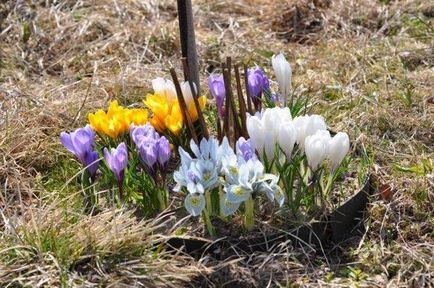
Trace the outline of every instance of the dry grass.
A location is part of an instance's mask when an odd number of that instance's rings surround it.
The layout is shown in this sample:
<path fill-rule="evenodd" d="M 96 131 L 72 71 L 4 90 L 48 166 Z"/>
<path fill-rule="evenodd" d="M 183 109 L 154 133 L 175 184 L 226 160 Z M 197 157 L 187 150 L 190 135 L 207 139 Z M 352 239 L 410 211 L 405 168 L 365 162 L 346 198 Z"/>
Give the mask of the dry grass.
<path fill-rule="evenodd" d="M 79 126 L 85 122 L 87 112 L 105 105 L 108 99 L 116 98 L 127 105 L 141 100 L 150 87 L 150 79 L 168 74 L 165 70 L 171 64 L 180 67 L 175 1 L 107 1 L 8 1 L 0 4 L 0 175 L 1 192 L 0 273 L 1 286 L 169 286 L 238 286 L 245 287 L 286 286 L 353 286 L 429 287 L 434 280 L 434 222 L 433 218 L 434 182 L 433 168 L 422 164 L 434 160 L 434 60 L 432 56 L 434 47 L 434 6 L 427 1 L 393 0 L 341 1 L 313 0 L 291 0 L 283 1 L 247 0 L 193 1 L 203 76 L 214 69 L 225 56 L 265 66 L 269 70 L 269 57 L 276 52 L 285 52 L 293 66 L 296 93 L 305 93 L 314 103 L 312 110 L 325 114 L 332 128 L 347 130 L 353 139 L 363 142 L 375 161 L 374 169 L 379 183 L 393 191 L 392 201 L 374 199 L 366 222 L 367 232 L 362 238 L 345 247 L 339 247 L 325 255 L 315 255 L 308 249 L 288 246 L 272 253 L 244 256 L 224 264 L 212 259 L 195 260 L 182 255 L 161 254 L 157 258 L 148 248 L 159 236 L 153 230 L 163 222 L 140 222 L 127 210 L 106 209 L 96 216 L 83 215 L 78 205 L 65 205 L 65 199 L 76 199 L 80 188 L 72 185 L 59 197 L 59 189 L 73 172 L 66 162 L 69 157 L 57 142 L 60 131 Z"/>

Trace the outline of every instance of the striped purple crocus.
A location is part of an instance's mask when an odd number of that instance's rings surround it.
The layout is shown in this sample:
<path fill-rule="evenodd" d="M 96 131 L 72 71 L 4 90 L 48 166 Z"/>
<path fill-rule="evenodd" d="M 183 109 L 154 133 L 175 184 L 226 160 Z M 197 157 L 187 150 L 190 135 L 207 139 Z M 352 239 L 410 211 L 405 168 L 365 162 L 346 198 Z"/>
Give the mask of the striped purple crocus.
<path fill-rule="evenodd" d="M 116 178 L 119 188 L 120 197 L 122 200 L 123 188 L 123 184 L 124 172 L 127 166 L 128 162 L 128 150 L 125 143 L 121 142 L 116 148 L 112 148 L 109 150 L 105 147 L 103 151 L 105 160 L 107 165 L 114 174 Z"/>
<path fill-rule="evenodd" d="M 219 117 L 222 118 L 224 117 L 224 102 L 226 94 L 225 87 L 224 78 L 223 80 L 223 75 L 217 74 L 211 74 L 208 79 L 208 84 L 210 91 L 211 94 L 214 98 L 216 102 L 217 109 Z"/>
<path fill-rule="evenodd" d="M 99 158 L 98 154 L 94 150 L 95 138 L 95 134 L 91 127 L 88 125 L 69 133 L 63 131 L 60 135 L 60 140 L 64 147 L 74 154 L 89 173 L 91 181 L 93 182 L 99 165 Z"/>
<path fill-rule="evenodd" d="M 264 91 L 270 91 L 270 84 L 268 78 L 260 67 L 256 66 L 256 67 L 248 69 L 247 74 L 248 87 L 250 96 L 257 112 L 261 110 L 261 101 L 262 95 Z"/>

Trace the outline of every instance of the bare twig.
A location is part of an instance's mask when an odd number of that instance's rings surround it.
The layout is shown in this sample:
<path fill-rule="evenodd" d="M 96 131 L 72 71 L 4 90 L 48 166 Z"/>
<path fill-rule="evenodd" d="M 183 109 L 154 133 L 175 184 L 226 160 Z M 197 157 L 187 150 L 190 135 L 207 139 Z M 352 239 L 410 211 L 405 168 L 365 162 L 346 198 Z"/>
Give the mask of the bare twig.
<path fill-rule="evenodd" d="M 175 68 L 171 68 L 170 71 L 175 87 L 179 104 L 180 106 L 181 113 L 183 117 L 184 123 L 186 124 L 187 130 L 189 134 L 196 143 L 198 143 L 198 139 L 193 126 L 190 116 L 188 112 L 187 106 L 184 98 L 182 92 L 178 78 L 174 69 Z"/>
<path fill-rule="evenodd" d="M 192 81 L 190 80 L 188 63 L 186 58 L 182 56 L 182 60 L 184 71 L 184 76 L 186 80 L 189 83 L 190 87 L 193 97 L 193 99 L 197 113 L 201 130 L 202 136 L 206 138 L 207 139 L 209 138 L 209 134 L 200 104 L 198 100 L 197 88 L 195 87 L 194 86 Z"/>

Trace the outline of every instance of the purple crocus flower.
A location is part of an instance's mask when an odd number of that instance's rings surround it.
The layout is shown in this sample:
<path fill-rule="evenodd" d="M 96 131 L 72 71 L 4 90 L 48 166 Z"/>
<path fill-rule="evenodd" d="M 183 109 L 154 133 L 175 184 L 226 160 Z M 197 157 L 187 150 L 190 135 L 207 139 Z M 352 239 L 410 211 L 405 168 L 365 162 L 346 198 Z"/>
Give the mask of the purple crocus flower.
<path fill-rule="evenodd" d="M 171 154 L 170 144 L 166 137 L 162 136 L 158 141 L 157 143 L 158 149 L 158 161 L 160 165 L 161 169 L 165 170 L 165 169 L 170 158 Z"/>
<path fill-rule="evenodd" d="M 270 84 L 268 79 L 261 68 L 257 66 L 254 68 L 249 68 L 247 72 L 248 84 L 249 93 L 256 110 L 259 111 L 261 108 L 261 99 L 263 91 L 270 90 Z"/>
<path fill-rule="evenodd" d="M 154 165 L 157 163 L 158 157 L 158 152 L 157 141 L 154 140 L 149 138 L 148 141 L 144 140 L 139 148 L 139 152 L 140 156 L 144 163 L 150 171 L 153 175 L 155 171 L 155 169 Z"/>
<path fill-rule="evenodd" d="M 95 134 L 91 127 L 88 125 L 83 128 L 80 128 L 70 133 L 62 132 L 60 135 L 60 140 L 64 147 L 74 154 L 82 164 L 84 166 L 85 166 L 90 175 L 92 182 L 99 166 L 98 155 L 93 149 L 95 141 Z"/>
<path fill-rule="evenodd" d="M 271 93 L 270 98 L 273 103 L 277 104 L 279 102 L 279 98 L 278 94 L 274 93 Z"/>
<path fill-rule="evenodd" d="M 255 153 L 255 150 L 251 144 L 251 140 L 250 139 L 246 140 L 244 137 L 240 137 L 237 141 L 236 146 L 237 155 L 246 161 L 246 162 L 251 159 L 257 159 L 257 157 Z"/>
<path fill-rule="evenodd" d="M 211 74 L 208 79 L 208 83 L 211 95 L 215 98 L 218 112 L 218 114 L 222 119 L 224 116 L 224 102 L 226 94 L 224 80 L 222 75 L 216 74 Z"/>
<path fill-rule="evenodd" d="M 111 148 L 110 151 L 106 148 L 105 147 L 103 151 L 105 160 L 106 160 L 108 166 L 112 171 L 114 173 L 120 188 L 121 189 L 124 173 L 125 168 L 127 167 L 128 161 L 128 151 L 124 141 L 117 146 L 117 148 Z"/>
<path fill-rule="evenodd" d="M 149 139 L 149 138 L 157 140 L 159 136 L 158 134 L 153 127 L 149 124 L 139 126 L 135 126 L 133 123 L 130 127 L 130 136 L 134 143 L 139 147 L 142 141 Z"/>
<path fill-rule="evenodd" d="M 154 179 L 156 182 L 157 176 L 157 168 L 159 168 L 162 175 L 164 175 L 167 163 L 171 155 L 170 145 L 168 140 L 164 136 L 160 137 L 160 136 L 150 124 L 148 124 L 141 126 L 132 126 L 130 129 L 130 136 L 133 140 L 136 145 L 138 151 L 143 164 L 148 172 Z M 157 166 L 156 164 L 160 164 Z"/>
<path fill-rule="evenodd" d="M 91 177 L 92 181 L 93 181 L 94 178 L 99 166 L 99 156 L 97 152 L 95 151 L 89 151 L 91 152 L 87 153 L 85 158 L 87 169 Z"/>

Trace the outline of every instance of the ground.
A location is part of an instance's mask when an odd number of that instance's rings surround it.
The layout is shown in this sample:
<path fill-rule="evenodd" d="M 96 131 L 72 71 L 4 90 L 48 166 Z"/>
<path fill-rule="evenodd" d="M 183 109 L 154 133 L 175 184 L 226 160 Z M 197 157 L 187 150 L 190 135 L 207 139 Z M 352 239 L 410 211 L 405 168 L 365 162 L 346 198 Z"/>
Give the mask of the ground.
<path fill-rule="evenodd" d="M 150 221 L 138 220 L 131 210 L 109 208 L 94 216 L 80 213 L 75 204 L 80 195 L 80 187 L 70 179 L 79 168 L 59 142 L 59 132 L 84 125 L 88 112 L 106 106 L 107 100 L 116 99 L 125 104 L 139 103 L 150 89 L 150 79 L 167 76 L 170 65 L 180 68 L 180 49 L 175 1 L 146 0 L 59 1 L 3 1 L 0 5 L 0 188 L 0 286 L 134 286 L 239 287 L 355 286 L 364 287 L 432 287 L 434 280 L 434 178 L 433 174 L 434 144 L 434 4 L 424 0 L 281 0 L 193 1 L 202 86 L 206 88 L 206 76 L 228 55 L 235 61 L 261 65 L 272 76 L 270 57 L 275 53 L 284 52 L 293 67 L 293 84 L 298 94 L 310 98 L 310 111 L 323 114 L 332 129 L 347 131 L 354 143 L 363 144 L 373 159 L 372 170 L 379 192 L 371 201 L 365 223 L 366 232 L 355 245 L 342 248 L 338 259 L 331 254 L 313 253 L 308 249 L 296 247 L 219 262 L 208 257 L 195 259 L 183 254 L 149 251 L 150 243 L 163 237 L 157 230 L 169 220 L 163 217 Z"/>

